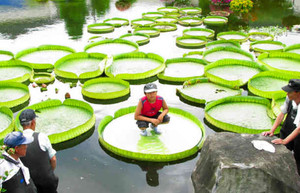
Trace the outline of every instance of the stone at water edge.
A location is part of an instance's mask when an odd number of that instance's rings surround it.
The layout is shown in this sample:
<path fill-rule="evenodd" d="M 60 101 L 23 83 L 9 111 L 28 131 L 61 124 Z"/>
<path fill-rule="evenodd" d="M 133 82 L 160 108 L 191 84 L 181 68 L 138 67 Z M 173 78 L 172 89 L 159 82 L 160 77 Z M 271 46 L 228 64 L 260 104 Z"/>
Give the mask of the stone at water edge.
<path fill-rule="evenodd" d="M 272 153 L 254 148 L 251 141 L 256 140 L 264 140 L 269 142 L 276 137 L 265 137 L 261 135 L 241 134 L 225 132 L 216 133 L 207 137 L 202 148 L 200 157 L 193 172 L 192 177 L 195 193 L 206 193 L 210 192 L 225 193 L 281 193 L 286 192 L 290 193 L 295 192 L 300 192 L 300 178 L 297 172 L 295 160 L 291 152 L 282 145 L 274 145 L 276 152 Z"/>

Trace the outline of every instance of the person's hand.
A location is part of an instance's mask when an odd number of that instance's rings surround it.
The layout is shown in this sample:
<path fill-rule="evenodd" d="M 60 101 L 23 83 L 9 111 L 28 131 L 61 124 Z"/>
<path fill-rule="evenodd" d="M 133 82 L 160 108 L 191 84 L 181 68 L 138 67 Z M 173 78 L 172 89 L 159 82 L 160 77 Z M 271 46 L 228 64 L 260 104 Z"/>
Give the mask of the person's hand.
<path fill-rule="evenodd" d="M 160 116 L 157 118 L 160 124 L 161 123 L 163 122 L 163 118 L 164 117 Z"/>
<path fill-rule="evenodd" d="M 161 122 L 157 119 L 152 119 L 152 124 L 154 124 L 156 126 Z"/>
<path fill-rule="evenodd" d="M 268 132 L 263 132 L 262 135 L 265 136 L 270 136 L 270 137 L 274 135 L 274 133 L 270 131 L 266 131 Z"/>
<path fill-rule="evenodd" d="M 284 144 L 284 141 L 282 139 L 278 138 L 279 139 L 275 139 L 271 141 L 272 143 L 277 144 Z"/>

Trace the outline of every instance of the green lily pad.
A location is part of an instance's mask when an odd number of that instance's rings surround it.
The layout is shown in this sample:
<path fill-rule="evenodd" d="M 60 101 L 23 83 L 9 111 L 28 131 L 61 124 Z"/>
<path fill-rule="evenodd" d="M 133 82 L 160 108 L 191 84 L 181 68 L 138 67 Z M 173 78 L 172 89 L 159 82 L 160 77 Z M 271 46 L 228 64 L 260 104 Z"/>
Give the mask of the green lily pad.
<path fill-rule="evenodd" d="M 10 60 L 14 58 L 14 54 L 11 52 L 3 50 L 0 50 L 0 61 L 5 61 Z"/>
<path fill-rule="evenodd" d="M 294 44 L 292 45 L 291 45 L 285 48 L 284 51 L 286 52 L 300 54 L 300 44 Z"/>
<path fill-rule="evenodd" d="M 158 23 L 171 23 L 176 24 L 178 19 L 177 17 L 169 16 L 162 16 L 164 17 L 159 17 L 155 19 L 155 22 Z"/>
<path fill-rule="evenodd" d="M 87 97 L 95 99 L 105 100 L 118 98 L 129 94 L 130 92 L 130 87 L 129 83 L 120 79 L 110 78 L 99 78 L 95 79 L 89 80 L 85 82 L 82 88 L 82 94 Z"/>
<path fill-rule="evenodd" d="M 202 13 L 202 9 L 198 7 L 183 7 L 185 8 L 180 8 L 179 11 L 181 14 L 193 15 L 197 15 Z"/>
<path fill-rule="evenodd" d="M 171 117 L 171 121 L 167 124 L 163 124 L 158 126 L 162 133 L 161 135 L 155 134 L 148 129 L 149 136 L 140 136 L 140 132 L 133 119 L 133 115 L 136 107 L 129 107 L 127 108 L 121 109 L 115 113 L 114 117 L 110 116 L 106 116 L 101 122 L 98 128 L 99 140 L 104 147 L 110 151 L 118 155 L 129 158 L 139 160 L 161 162 L 176 160 L 190 156 L 197 152 L 202 146 L 205 134 L 204 128 L 201 122 L 191 114 L 182 110 L 170 107 L 168 115 Z M 186 129 L 185 132 L 181 132 L 183 127 Z"/>
<path fill-rule="evenodd" d="M 167 59 L 165 63 L 166 67 L 162 73 L 158 74 L 158 78 L 161 80 L 173 82 L 183 83 L 185 81 L 194 78 L 200 77 L 204 75 L 204 67 L 206 64 L 206 62 L 200 59 L 190 58 L 174 58 L 172 59 Z"/>
<path fill-rule="evenodd" d="M 53 45 L 44 45 L 34 48 L 26 49 L 17 53 L 15 58 L 31 64 L 35 72 L 36 71 L 48 71 L 53 69 L 54 67 L 54 63 L 61 58 L 65 56 L 76 52 L 71 48 L 65 46 Z"/>
<path fill-rule="evenodd" d="M 38 115 L 37 120 L 36 127 L 36 131 L 45 133 L 49 138 L 51 143 L 55 144 L 59 143 L 75 138 L 93 128 L 95 124 L 95 117 L 93 109 L 89 104 L 82 101 L 77 100 L 73 99 L 66 99 L 63 103 L 59 100 L 49 100 L 38 103 L 35 104 L 26 108 L 35 110 L 36 114 Z M 20 125 L 19 118 L 21 112 L 19 112 L 16 118 L 16 130 L 22 130 L 22 126 Z"/>
<path fill-rule="evenodd" d="M 3 81 L 17 82 L 24 83 L 28 81 L 30 77 L 33 72 L 32 66 L 30 64 L 23 62 L 19 60 L 11 60 L 7 61 L 4 61 L 0 62 L 0 82 Z"/>
<path fill-rule="evenodd" d="M 57 76 L 69 79 L 83 79 L 94 78 L 101 75 L 103 73 L 107 57 L 105 54 L 97 53 L 90 53 L 81 52 L 77 53 L 71 54 L 62 58 L 55 63 L 55 67 L 54 71 Z"/>
<path fill-rule="evenodd" d="M 201 51 L 191 51 L 193 52 L 189 52 L 183 55 L 184 58 L 191 58 L 202 59 L 203 55 L 202 57 L 203 52 Z"/>
<path fill-rule="evenodd" d="M 229 40 L 240 42 L 244 42 L 248 40 L 248 35 L 242 32 L 233 31 L 229 31 L 227 32 L 222 32 L 217 34 L 217 39 L 220 40 L 220 39 Z"/>
<path fill-rule="evenodd" d="M 171 12 L 175 13 L 178 13 L 179 11 L 180 10 L 176 7 L 161 7 L 157 9 L 157 11 L 167 13 L 173 13 Z"/>
<path fill-rule="evenodd" d="M 106 75 L 113 78 L 114 77 L 127 80 L 138 80 L 152 77 L 163 71 L 165 67 L 164 60 L 162 57 L 156 54 L 148 53 L 148 54 L 141 52 L 134 52 L 136 53 L 119 54 L 121 55 L 114 56 L 114 57 L 112 62 L 106 65 L 105 72 Z"/>
<path fill-rule="evenodd" d="M 284 103 L 286 99 L 286 97 L 283 97 L 279 98 L 272 98 L 272 107 L 273 113 L 274 113 L 276 117 L 280 114 L 281 110 L 280 108 Z"/>
<path fill-rule="evenodd" d="M 9 133 L 13 131 L 14 127 L 14 117 L 13 113 L 8 107 L 2 106 L 0 108 L 0 139 L 2 139 Z"/>
<path fill-rule="evenodd" d="M 160 30 L 156 28 L 152 27 L 139 27 L 135 29 L 134 32 L 135 33 L 143 33 L 149 35 L 151 38 L 156 37 L 160 35 Z"/>
<path fill-rule="evenodd" d="M 285 44 L 282 43 L 278 41 L 267 40 L 265 41 L 256 41 L 250 44 L 250 50 L 252 50 L 256 52 L 267 52 L 282 51 L 284 50 Z"/>
<path fill-rule="evenodd" d="M 255 75 L 263 71 L 267 70 L 266 68 L 262 66 L 255 62 L 242 60 L 228 59 L 222 59 L 224 60 L 219 60 L 206 66 L 205 67 L 205 76 L 209 78 L 212 82 L 234 88 L 238 88 L 246 84 L 250 78 L 251 78 Z"/>
<path fill-rule="evenodd" d="M 166 14 L 163 12 L 145 12 L 147 13 L 143 13 L 142 16 L 143 18 L 152 19 L 156 19 L 156 18 L 164 16 Z"/>
<path fill-rule="evenodd" d="M 270 118 L 268 113 L 271 109 L 269 100 L 262 98 L 258 97 L 244 96 L 234 96 L 232 97 L 227 97 L 210 103 L 206 105 L 205 110 L 205 117 L 208 122 L 215 126 L 224 130 L 230 131 L 238 133 L 247 133 L 256 134 L 260 133 L 264 131 L 269 131 L 273 124 L 274 120 Z M 276 131 L 278 134 L 279 128 Z"/>
<path fill-rule="evenodd" d="M 122 54 L 122 53 L 126 53 L 138 51 L 138 44 L 137 44 L 134 42 L 123 39 L 116 39 L 112 40 L 110 39 L 106 39 L 108 40 L 104 40 L 92 43 L 84 47 L 85 52 L 91 53 L 95 52 L 96 53 L 102 53 L 108 55 L 108 56 Z"/>
<path fill-rule="evenodd" d="M 34 82 L 38 84 L 48 84 L 54 81 L 55 79 L 55 78 L 52 74 L 48 73 L 34 73 L 30 78 L 30 82 Z"/>
<path fill-rule="evenodd" d="M 91 24 L 87 26 L 88 30 L 88 32 L 93 33 L 109 33 L 114 31 L 114 25 L 109 23 L 98 23 L 94 24 Z"/>
<path fill-rule="evenodd" d="M 234 47 L 215 47 L 204 52 L 203 55 L 203 59 L 204 59 L 208 62 L 215 62 L 222 59 L 237 59 L 241 60 L 254 61 L 253 55 L 250 54 L 250 53 L 238 48 Z"/>
<path fill-rule="evenodd" d="M 266 71 L 257 74 L 250 79 L 248 83 L 248 87 L 249 91 L 256 95 L 261 96 L 267 98 L 277 98 L 284 97 L 286 96 L 286 92 L 284 92 L 281 88 L 286 85 L 287 85 L 288 81 L 293 78 L 298 79 L 300 78 L 300 76 L 296 76 L 291 74 L 280 72 L 270 71 Z"/>
<path fill-rule="evenodd" d="M 177 93 L 186 100 L 194 103 L 203 104 L 216 100 L 226 97 L 231 96 L 241 95 L 243 90 L 241 89 L 234 89 L 220 85 L 211 82 L 206 78 L 198 78 L 196 79 L 192 79 L 185 82 L 184 83 L 182 88 L 178 89 L 177 88 Z"/>
<path fill-rule="evenodd" d="M 205 37 L 199 36 L 180 36 L 182 37 L 177 37 L 176 40 L 176 45 L 180 47 L 187 48 L 199 48 L 204 47 L 207 42 L 207 39 Z"/>
<path fill-rule="evenodd" d="M 189 28 L 191 29 L 187 29 L 183 30 L 183 35 L 186 36 L 196 36 L 200 37 L 213 38 L 215 33 L 213 30 L 204 28 Z"/>
<path fill-rule="evenodd" d="M 131 25 L 134 27 L 132 28 L 141 27 L 148 27 L 156 22 L 155 21 L 154 19 L 141 18 L 143 19 L 137 19 L 131 20 Z"/>
<path fill-rule="evenodd" d="M 268 40 L 272 41 L 274 38 L 275 37 L 271 34 L 264 32 L 252 32 L 248 33 L 249 40 L 253 42 L 256 41 L 261 41 Z"/>
<path fill-rule="evenodd" d="M 177 26 L 176 24 L 168 23 L 159 23 L 155 24 L 152 24 L 151 27 L 154 28 L 158 29 L 160 32 L 166 32 L 173 31 L 177 30 Z"/>
<path fill-rule="evenodd" d="M 139 46 L 144 45 L 150 42 L 150 36 L 146 34 L 140 33 L 132 33 L 134 34 L 129 33 L 121 36 L 119 37 L 122 39 L 123 39 L 131 41 L 136 42 Z"/>
<path fill-rule="evenodd" d="M 289 73 L 297 75 L 300 75 L 300 56 L 299 54 L 284 52 L 272 52 L 270 53 L 264 53 L 259 56 L 257 61 L 262 64 L 266 66 L 269 69 L 274 71 L 283 72 Z"/>
<path fill-rule="evenodd" d="M 29 90 L 27 86 L 21 83 L 15 82 L 0 82 L 0 106 L 5 106 L 13 110 L 16 107 L 28 102 L 29 98 L 30 98 Z"/>
<path fill-rule="evenodd" d="M 229 40 L 219 40 L 215 41 L 209 42 L 206 44 L 206 48 L 209 49 L 211 49 L 217 47 L 232 47 L 241 48 L 240 44 L 238 42 Z"/>
<path fill-rule="evenodd" d="M 223 25 L 227 24 L 228 20 L 228 18 L 220 16 L 206 16 L 203 20 L 204 24 L 207 25 L 213 25 L 211 26 L 219 25 Z"/>
<path fill-rule="evenodd" d="M 198 26 L 202 24 L 203 22 L 204 21 L 200 18 L 196 17 L 183 17 L 178 19 L 178 23 L 184 26 Z"/>
<path fill-rule="evenodd" d="M 107 23 L 111 24 L 115 27 L 119 27 L 129 25 L 129 20 L 127 19 L 115 17 L 113 18 L 107 19 L 103 21 L 103 23 Z"/>

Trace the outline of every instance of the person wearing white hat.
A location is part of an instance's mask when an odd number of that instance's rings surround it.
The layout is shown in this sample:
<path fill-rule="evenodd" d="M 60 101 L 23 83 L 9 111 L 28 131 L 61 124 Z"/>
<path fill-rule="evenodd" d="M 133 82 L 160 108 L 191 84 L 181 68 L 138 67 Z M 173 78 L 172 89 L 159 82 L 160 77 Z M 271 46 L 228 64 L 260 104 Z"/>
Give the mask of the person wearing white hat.
<path fill-rule="evenodd" d="M 4 191 L 8 193 L 38 193 L 34 183 L 30 177 L 30 174 L 28 168 L 24 166 L 22 162 L 19 158 L 26 156 L 27 148 L 27 144 L 33 143 L 33 137 L 28 136 L 24 136 L 22 132 L 16 131 L 8 134 L 4 139 L 4 143 L 6 150 L 2 154 L 3 159 L 0 159 L 0 186 L 1 192 Z M 13 149 L 13 151 L 7 151 Z"/>
<path fill-rule="evenodd" d="M 165 101 L 162 97 L 157 95 L 157 86 L 153 83 L 149 83 L 144 86 L 144 92 L 145 96 L 140 99 L 137 106 L 135 113 L 135 119 L 138 126 L 141 131 L 141 135 L 143 136 L 147 136 L 147 129 L 150 122 L 150 127 L 153 129 L 156 134 L 160 134 L 162 133 L 158 130 L 157 126 L 162 123 L 166 123 L 170 121 L 170 117 L 167 114 L 169 110 L 167 105 Z M 162 107 L 163 111 L 161 113 L 160 111 Z"/>

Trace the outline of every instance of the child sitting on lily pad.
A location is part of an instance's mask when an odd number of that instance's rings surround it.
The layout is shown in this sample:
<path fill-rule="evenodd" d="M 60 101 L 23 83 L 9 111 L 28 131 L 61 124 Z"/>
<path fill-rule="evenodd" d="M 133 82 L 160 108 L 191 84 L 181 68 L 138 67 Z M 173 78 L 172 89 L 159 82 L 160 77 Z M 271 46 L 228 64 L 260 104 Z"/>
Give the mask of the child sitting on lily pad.
<path fill-rule="evenodd" d="M 153 129 L 156 134 L 160 134 L 162 133 L 158 130 L 157 126 L 162 123 L 166 123 L 170 121 L 170 117 L 167 114 L 169 110 L 167 105 L 165 101 L 162 97 L 157 95 L 157 88 L 156 84 L 152 83 L 149 83 L 144 86 L 144 92 L 145 96 L 140 99 L 137 106 L 135 113 L 135 120 L 137 120 L 136 124 L 137 124 L 141 131 L 141 135 L 143 136 L 147 136 L 147 129 L 150 122 L 150 127 Z M 161 108 L 164 111 L 160 112 Z"/>

